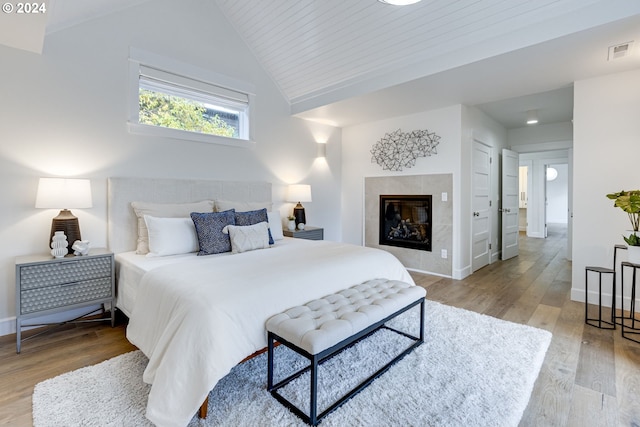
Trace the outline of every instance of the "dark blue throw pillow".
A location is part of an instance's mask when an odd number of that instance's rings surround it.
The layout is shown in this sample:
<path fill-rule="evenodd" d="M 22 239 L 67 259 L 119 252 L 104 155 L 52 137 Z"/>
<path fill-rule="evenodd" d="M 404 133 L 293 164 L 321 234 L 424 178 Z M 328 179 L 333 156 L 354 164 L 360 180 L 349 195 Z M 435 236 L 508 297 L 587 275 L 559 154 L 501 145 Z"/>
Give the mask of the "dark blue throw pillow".
<path fill-rule="evenodd" d="M 199 213 L 193 212 L 190 214 L 195 226 L 197 234 L 200 249 L 197 255 L 209 255 L 231 251 L 231 246 L 230 239 L 228 234 L 223 233 L 223 228 L 228 225 L 235 225 L 235 210 L 231 209 L 223 212 L 215 212 Z"/>
<path fill-rule="evenodd" d="M 241 212 L 235 212 L 235 225 L 240 226 L 247 226 L 256 224 L 261 222 L 265 222 L 269 223 L 267 209 L 263 207 L 263 209 Z M 271 233 L 270 228 L 268 229 L 269 239 L 269 244 L 273 246 L 274 242 Z"/>

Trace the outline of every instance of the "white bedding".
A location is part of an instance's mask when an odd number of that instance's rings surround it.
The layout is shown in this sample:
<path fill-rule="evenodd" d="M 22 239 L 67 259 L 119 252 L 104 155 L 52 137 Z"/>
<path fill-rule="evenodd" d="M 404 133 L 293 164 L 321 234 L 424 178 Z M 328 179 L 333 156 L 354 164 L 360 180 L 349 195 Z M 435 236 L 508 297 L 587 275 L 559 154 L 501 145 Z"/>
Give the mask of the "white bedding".
<path fill-rule="evenodd" d="M 180 262 L 167 261 L 167 265 L 152 267 L 147 263 L 138 288 L 127 331 L 127 338 L 150 358 L 142 380 L 152 385 L 148 400 L 146 416 L 158 426 L 183 426 L 187 424 L 216 383 L 244 358 L 266 346 L 265 322 L 269 317 L 295 305 L 299 305 L 372 278 L 382 277 L 414 283 L 407 271 L 395 257 L 382 250 L 325 241 L 310 241 L 299 239 L 284 239 L 271 248 L 225 256 L 187 256 Z"/>
<path fill-rule="evenodd" d="M 170 265 L 190 259 L 197 258 L 197 253 L 192 253 L 159 257 L 148 257 L 144 255 L 137 254 L 135 250 L 121 253 L 115 255 L 117 278 L 117 292 L 116 307 L 130 318 L 133 307 L 135 303 L 138 288 L 145 273 L 152 270 L 166 265 Z M 230 255 L 229 253 L 212 255 L 216 257 Z"/>

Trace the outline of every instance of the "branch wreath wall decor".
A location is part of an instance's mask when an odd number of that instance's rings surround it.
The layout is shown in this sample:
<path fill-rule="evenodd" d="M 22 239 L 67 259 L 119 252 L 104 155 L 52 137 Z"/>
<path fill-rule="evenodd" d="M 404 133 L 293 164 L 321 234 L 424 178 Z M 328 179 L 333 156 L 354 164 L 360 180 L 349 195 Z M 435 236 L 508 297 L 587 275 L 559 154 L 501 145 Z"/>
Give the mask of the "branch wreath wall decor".
<path fill-rule="evenodd" d="M 387 133 L 374 145 L 371 150 L 372 157 L 371 162 L 382 166 L 383 170 L 402 171 L 404 167 L 409 168 L 415 165 L 417 158 L 429 156 L 433 154 L 437 154 L 436 147 L 439 143 L 441 137 L 427 130 L 416 130 L 404 133 L 399 129 L 391 133 Z"/>

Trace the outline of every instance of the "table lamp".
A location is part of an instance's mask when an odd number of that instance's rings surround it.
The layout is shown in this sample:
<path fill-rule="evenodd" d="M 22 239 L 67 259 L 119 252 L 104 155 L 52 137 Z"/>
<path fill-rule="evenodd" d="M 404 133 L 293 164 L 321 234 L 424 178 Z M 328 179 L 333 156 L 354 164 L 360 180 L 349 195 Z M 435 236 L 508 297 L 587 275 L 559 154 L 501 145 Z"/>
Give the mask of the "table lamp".
<path fill-rule="evenodd" d="M 92 202 L 90 179 L 41 178 L 40 178 L 37 191 L 35 208 L 50 208 L 61 209 L 60 213 L 52 221 L 49 245 L 53 236 L 56 231 L 63 231 L 67 238 L 69 253 L 73 253 L 71 247 L 76 240 L 82 240 L 79 225 L 78 218 L 71 213 L 70 208 L 92 208 Z"/>
<path fill-rule="evenodd" d="M 300 229 L 299 224 L 306 224 L 306 219 L 304 207 L 302 206 L 301 202 L 312 202 L 311 194 L 311 190 L 310 185 L 298 184 L 296 185 L 289 185 L 288 190 L 288 201 L 298 204 L 294 207 L 293 214 L 295 218 L 296 227 Z"/>

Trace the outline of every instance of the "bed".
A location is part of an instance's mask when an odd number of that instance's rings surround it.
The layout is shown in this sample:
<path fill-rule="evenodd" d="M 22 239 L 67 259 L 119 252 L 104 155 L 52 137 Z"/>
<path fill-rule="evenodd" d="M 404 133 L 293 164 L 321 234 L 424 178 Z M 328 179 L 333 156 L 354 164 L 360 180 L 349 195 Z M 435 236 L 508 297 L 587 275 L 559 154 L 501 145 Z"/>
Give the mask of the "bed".
<path fill-rule="evenodd" d="M 191 203 L 206 200 L 222 201 L 228 206 L 235 205 L 238 209 L 259 207 L 272 208 L 270 183 L 191 180 L 163 180 L 132 178 L 110 178 L 108 187 L 109 247 L 116 255 L 116 268 L 118 280 L 117 305 L 129 318 L 126 337 L 150 358 L 142 379 L 151 385 L 146 416 L 158 426 L 184 426 L 188 423 L 219 380 L 246 357 L 264 348 L 267 343 L 265 323 L 269 317 L 286 309 L 340 290 L 372 278 L 383 277 L 414 283 L 407 271 L 396 258 L 384 251 L 352 245 L 326 241 L 312 241 L 282 237 L 278 229 L 279 214 L 269 214 L 273 243 L 263 249 L 249 250 L 238 253 L 226 252 L 204 256 L 192 252 L 160 256 L 137 254 L 139 220 L 131 202 L 166 203 Z M 253 225 L 241 230 L 252 229 Z"/>

